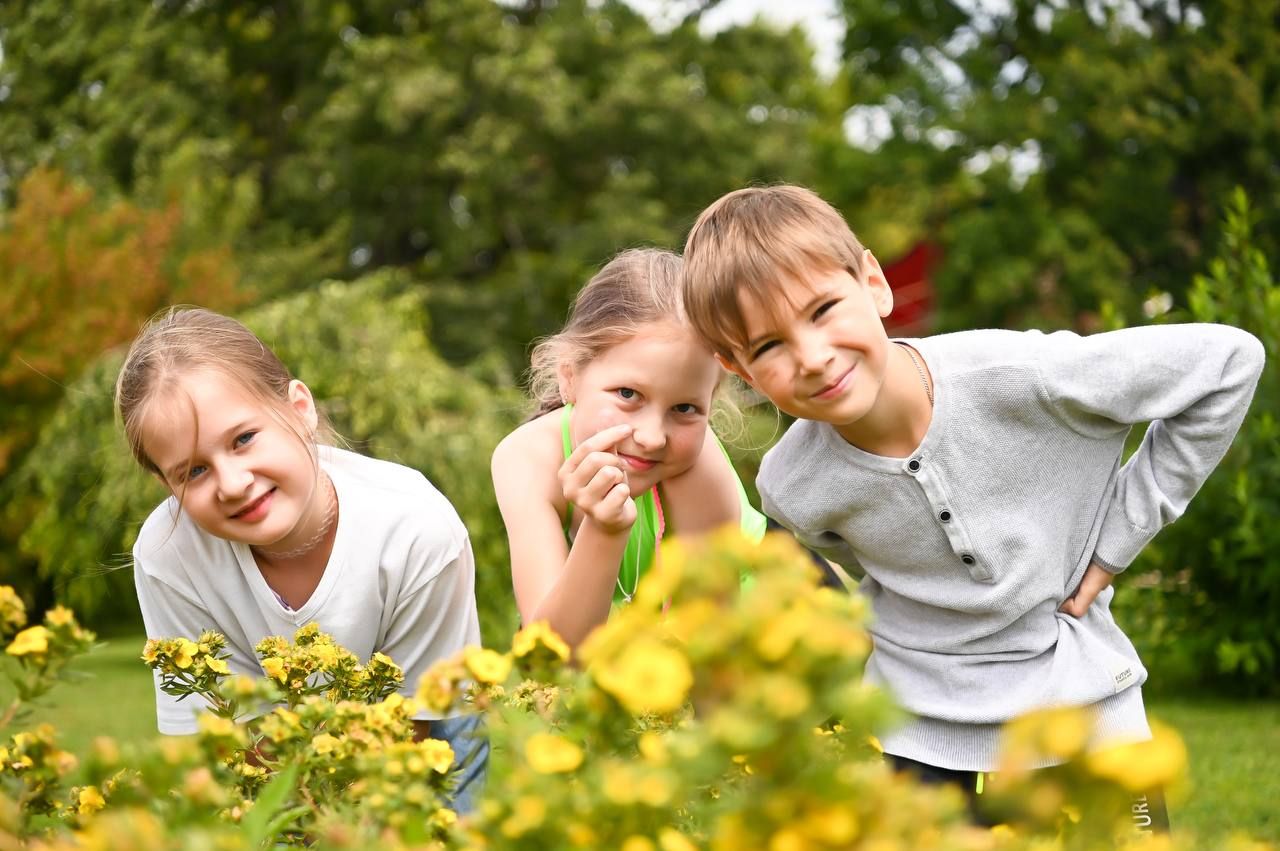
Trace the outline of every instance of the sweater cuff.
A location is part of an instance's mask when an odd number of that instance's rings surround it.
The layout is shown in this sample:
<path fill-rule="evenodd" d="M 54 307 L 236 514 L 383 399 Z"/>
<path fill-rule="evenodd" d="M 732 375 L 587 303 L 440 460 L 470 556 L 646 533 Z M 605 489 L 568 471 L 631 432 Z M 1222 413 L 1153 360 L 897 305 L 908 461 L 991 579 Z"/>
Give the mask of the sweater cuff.
<path fill-rule="evenodd" d="M 1108 514 L 1104 520 L 1093 555 L 1093 561 L 1110 573 L 1117 574 L 1126 570 L 1154 535 L 1154 531 L 1149 532 L 1133 525 L 1124 517 L 1122 509 L 1116 506 Z"/>

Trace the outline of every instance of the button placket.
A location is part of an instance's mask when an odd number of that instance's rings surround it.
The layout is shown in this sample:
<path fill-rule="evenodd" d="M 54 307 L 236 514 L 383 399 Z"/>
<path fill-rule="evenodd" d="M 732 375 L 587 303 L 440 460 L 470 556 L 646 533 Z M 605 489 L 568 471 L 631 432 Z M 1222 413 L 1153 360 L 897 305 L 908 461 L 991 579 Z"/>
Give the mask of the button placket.
<path fill-rule="evenodd" d="M 965 568 L 973 579 L 988 583 L 993 577 L 991 570 L 978 559 L 961 518 L 952 511 L 950 499 L 943 484 L 935 471 L 926 465 L 922 456 L 918 455 L 908 459 L 903 468 L 919 483 L 932 510 L 933 516 L 946 537 L 955 557 Z"/>

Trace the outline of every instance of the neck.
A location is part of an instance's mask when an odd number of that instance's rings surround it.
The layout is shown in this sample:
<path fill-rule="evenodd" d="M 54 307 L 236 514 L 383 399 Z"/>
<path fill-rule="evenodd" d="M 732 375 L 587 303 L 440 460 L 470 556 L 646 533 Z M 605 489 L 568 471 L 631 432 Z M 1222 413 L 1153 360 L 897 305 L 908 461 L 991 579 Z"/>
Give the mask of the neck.
<path fill-rule="evenodd" d="M 852 424 L 835 426 L 836 431 L 845 441 L 867 452 L 887 457 L 909 457 L 919 446 L 932 422 L 933 406 L 928 394 L 932 389 L 932 382 L 921 360 L 921 369 L 917 368 L 903 345 L 891 344 L 888 351 L 888 363 L 882 389 L 872 410 Z M 921 370 L 926 373 L 922 382 Z"/>
<path fill-rule="evenodd" d="M 294 541 L 283 541 L 271 547 L 252 547 L 254 553 L 274 563 L 305 558 L 328 548 L 336 531 L 338 508 L 336 493 L 328 475 L 321 471 L 316 494 L 311 503 L 304 526 L 309 531 L 304 535 L 290 536 Z"/>

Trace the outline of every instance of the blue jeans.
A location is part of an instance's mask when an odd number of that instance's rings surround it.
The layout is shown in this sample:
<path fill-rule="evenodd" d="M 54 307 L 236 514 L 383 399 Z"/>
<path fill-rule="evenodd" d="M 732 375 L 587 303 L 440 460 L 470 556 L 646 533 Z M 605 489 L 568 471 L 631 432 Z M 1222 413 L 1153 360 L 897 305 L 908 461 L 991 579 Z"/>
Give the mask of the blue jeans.
<path fill-rule="evenodd" d="M 481 715 L 469 715 L 430 721 L 430 737 L 448 742 L 455 755 L 455 762 L 458 767 L 454 775 L 455 785 L 445 803 L 461 815 L 471 812 L 482 795 L 486 776 L 490 749 L 487 734 L 484 729 Z"/>

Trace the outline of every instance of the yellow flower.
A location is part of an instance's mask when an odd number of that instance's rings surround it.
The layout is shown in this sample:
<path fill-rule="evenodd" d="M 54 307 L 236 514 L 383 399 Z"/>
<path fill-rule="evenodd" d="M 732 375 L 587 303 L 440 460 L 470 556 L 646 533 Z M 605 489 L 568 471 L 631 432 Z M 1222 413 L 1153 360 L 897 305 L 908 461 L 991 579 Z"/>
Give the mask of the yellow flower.
<path fill-rule="evenodd" d="M 321 668 L 328 669 L 335 665 L 340 657 L 337 649 L 334 645 L 326 643 L 317 643 L 311 647 L 311 651 L 313 658 L 317 661 Z"/>
<path fill-rule="evenodd" d="M 847 808 L 832 804 L 813 808 L 804 816 L 802 828 L 807 835 L 828 845 L 843 846 L 849 845 L 859 832 L 859 823 L 856 814 Z"/>
<path fill-rule="evenodd" d="M 660 735 L 652 731 L 647 731 L 640 736 L 638 743 L 638 749 L 641 755 L 645 760 L 654 765 L 664 765 L 670 760 L 666 742 Z"/>
<path fill-rule="evenodd" d="M 180 669 L 188 669 L 193 663 L 195 654 L 199 652 L 198 644 L 185 638 L 181 638 L 177 640 L 177 645 L 172 657 L 174 666 Z"/>
<path fill-rule="evenodd" d="M 583 760 L 583 751 L 579 746 L 560 736 L 550 734 L 541 733 L 531 736 L 527 741 L 524 749 L 526 759 L 531 769 L 539 774 L 550 774 L 571 772 L 580 766 Z"/>
<path fill-rule="evenodd" d="M 813 846 L 799 831 L 791 827 L 784 827 L 771 836 L 768 847 L 770 851 L 805 851 Z"/>
<path fill-rule="evenodd" d="M 31 654 L 42 654 L 48 651 L 48 631 L 43 625 L 37 625 L 19 632 L 6 650 L 7 655 L 20 656 Z"/>
<path fill-rule="evenodd" d="M 506 838 L 516 838 L 542 825 L 546 815 L 546 805 L 544 801 L 531 795 L 524 795 L 517 799 L 513 806 L 511 815 L 503 822 L 500 829 Z"/>
<path fill-rule="evenodd" d="M 52 609 L 48 610 L 45 615 L 45 621 L 52 626 L 65 626 L 74 622 L 75 619 L 73 611 L 61 605 L 57 605 Z"/>
<path fill-rule="evenodd" d="M 581 822 L 574 821 L 566 826 L 565 831 L 567 837 L 572 845 L 576 847 L 596 847 L 598 841 L 596 833 L 587 825 Z"/>
<path fill-rule="evenodd" d="M 99 790 L 94 786 L 87 786 L 80 789 L 78 796 L 78 813 L 82 815 L 87 815 L 102 809 L 105 805 L 105 800 Z"/>
<path fill-rule="evenodd" d="M 154 663 L 158 656 L 160 642 L 154 639 L 148 639 L 145 644 L 141 659 L 148 664 Z"/>
<path fill-rule="evenodd" d="M 508 656 L 486 648 L 468 647 L 464 655 L 464 664 L 477 681 L 484 683 L 495 684 L 505 682 L 511 670 L 513 660 Z"/>
<path fill-rule="evenodd" d="M 340 740 L 333 736 L 326 733 L 322 733 L 314 737 L 311 742 L 312 750 L 316 753 L 323 756 L 333 752 L 341 745 Z"/>
<path fill-rule="evenodd" d="M 673 712 L 682 705 L 693 683 L 693 675 L 688 661 L 683 653 L 655 639 L 642 637 L 626 646 L 617 656 L 595 667 L 593 672 L 600 687 L 614 696 L 633 714 L 656 713 L 663 714 Z"/>
<path fill-rule="evenodd" d="M 447 773 L 454 763 L 455 755 L 450 745 L 445 741 L 427 738 L 417 743 L 417 749 L 419 754 L 427 763 L 430 768 L 437 773 L 442 774 Z"/>
<path fill-rule="evenodd" d="M 653 851 L 654 847 L 653 842 L 644 836 L 633 835 L 624 840 L 622 845 L 620 851 Z"/>
<path fill-rule="evenodd" d="M 261 665 L 264 673 L 282 683 L 287 679 L 287 673 L 283 659 L 273 656 L 262 660 Z"/>
<path fill-rule="evenodd" d="M 204 662 L 208 668 L 215 673 L 224 675 L 229 673 L 229 667 L 225 660 L 214 657 L 207 657 Z"/>
<path fill-rule="evenodd" d="M 512 641 L 512 655 L 517 658 L 522 658 L 537 649 L 539 645 L 545 647 L 554 655 L 563 661 L 569 659 L 570 651 L 568 646 L 559 635 L 552 630 L 547 622 L 540 620 L 529 625 L 517 632 Z"/>
<path fill-rule="evenodd" d="M 662 851 L 697 851 L 697 846 L 683 834 L 670 827 L 664 827 L 658 833 L 658 844 Z"/>
<path fill-rule="evenodd" d="M 1096 775 L 1115 781 L 1131 792 L 1140 792 L 1168 784 L 1180 777 L 1186 766 L 1187 754 L 1185 746 L 1178 734 L 1173 729 L 1158 723 L 1151 723 L 1153 739 L 1124 745 L 1090 754 L 1086 760 L 1087 767 Z"/>
<path fill-rule="evenodd" d="M 24 603 L 11 586 L 5 585 L 0 585 L 0 621 L 11 628 L 21 628 L 26 622 L 26 611 Z"/>
<path fill-rule="evenodd" d="M 235 736 L 238 730 L 237 725 L 231 720 L 208 713 L 199 716 L 198 725 L 201 732 L 215 736 Z"/>

